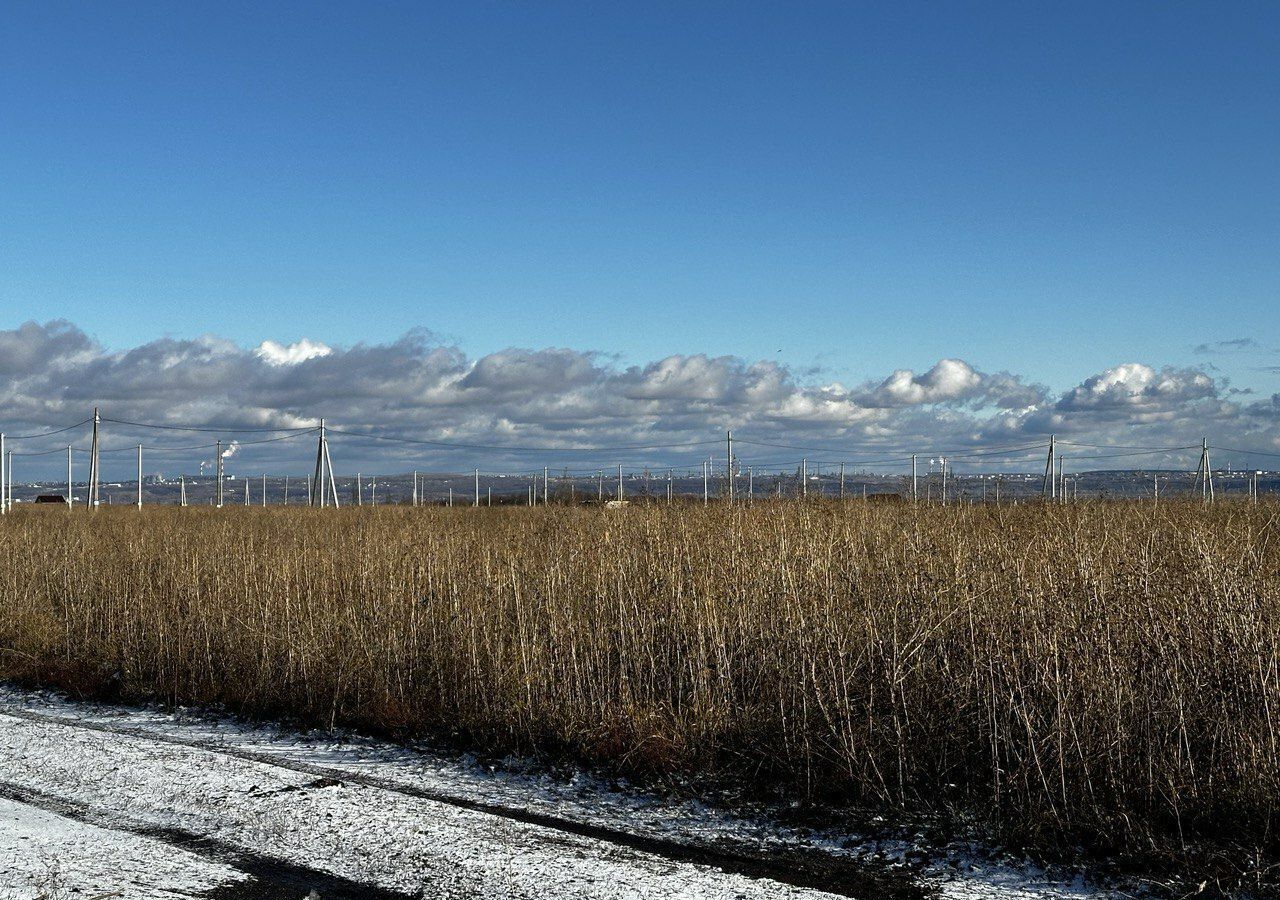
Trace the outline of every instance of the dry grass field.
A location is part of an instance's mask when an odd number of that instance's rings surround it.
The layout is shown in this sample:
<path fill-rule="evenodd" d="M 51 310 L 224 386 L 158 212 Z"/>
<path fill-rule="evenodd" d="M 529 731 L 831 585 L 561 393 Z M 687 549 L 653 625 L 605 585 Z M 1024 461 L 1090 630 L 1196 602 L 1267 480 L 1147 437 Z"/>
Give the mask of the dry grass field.
<path fill-rule="evenodd" d="M 962 813 L 996 825 L 1004 835 L 1040 846 L 1081 842 L 1100 852 L 1177 854 L 1194 845 L 1232 849 L 1242 867 L 1276 859 L 1280 765 L 1275 716 L 1280 713 L 1280 550 L 1275 505 L 1160 503 L 937 507 L 823 502 L 700 507 L 313 510 L 279 509 L 19 510 L 0 524 L 0 675 L 57 684 L 76 691 L 227 705 L 233 710 L 403 733 L 456 733 L 480 746 L 565 754 L 634 771 L 710 774 L 834 803 Z"/>

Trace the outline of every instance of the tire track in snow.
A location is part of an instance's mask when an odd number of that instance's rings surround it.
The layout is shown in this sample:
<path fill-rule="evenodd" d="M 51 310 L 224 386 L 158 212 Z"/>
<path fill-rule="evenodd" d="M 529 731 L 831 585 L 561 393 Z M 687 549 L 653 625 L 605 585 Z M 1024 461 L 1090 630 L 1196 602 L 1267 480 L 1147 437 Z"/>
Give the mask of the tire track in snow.
<path fill-rule="evenodd" d="M 414 900 L 410 895 L 358 883 L 327 873 L 270 857 L 247 852 L 241 848 L 210 837 L 175 828 L 158 828 L 134 822 L 115 813 L 97 810 L 87 804 L 59 797 L 25 786 L 0 779 L 0 797 L 75 821 L 160 842 L 227 865 L 249 876 L 249 881 L 213 887 L 199 895 L 210 900 L 225 898 L 273 897 L 286 890 L 291 896 L 304 897 L 312 890 L 327 900 Z"/>
<path fill-rule="evenodd" d="M 889 873 L 861 861 L 838 858 L 818 851 L 775 851 L 752 855 L 740 850 L 654 837 L 524 809 L 465 798 L 338 767 L 319 765 L 210 741 L 154 732 L 144 727 L 108 724 L 40 713 L 0 701 L 0 715 L 42 724 L 107 734 L 199 750 L 315 777 L 351 783 L 416 799 L 420 799 L 619 846 L 677 863 L 714 867 L 724 872 L 855 898 L 882 898 L 886 900 L 915 900 L 926 896 L 926 891 L 903 876 Z"/>

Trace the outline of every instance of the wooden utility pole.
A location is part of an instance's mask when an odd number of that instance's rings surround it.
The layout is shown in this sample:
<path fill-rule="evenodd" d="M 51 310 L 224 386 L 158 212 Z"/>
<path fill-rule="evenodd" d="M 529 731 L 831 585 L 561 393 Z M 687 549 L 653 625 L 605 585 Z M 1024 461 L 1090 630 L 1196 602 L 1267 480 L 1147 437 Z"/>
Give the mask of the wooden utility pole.
<path fill-rule="evenodd" d="M 1042 496 L 1049 499 L 1054 499 L 1056 492 L 1056 482 L 1053 476 L 1053 470 L 1055 455 L 1055 444 L 1056 436 L 1051 434 L 1042 489 Z"/>
<path fill-rule="evenodd" d="M 911 481 L 911 491 L 913 504 L 918 502 L 917 467 L 917 455 L 913 453 L 911 457 L 912 470 Z"/>

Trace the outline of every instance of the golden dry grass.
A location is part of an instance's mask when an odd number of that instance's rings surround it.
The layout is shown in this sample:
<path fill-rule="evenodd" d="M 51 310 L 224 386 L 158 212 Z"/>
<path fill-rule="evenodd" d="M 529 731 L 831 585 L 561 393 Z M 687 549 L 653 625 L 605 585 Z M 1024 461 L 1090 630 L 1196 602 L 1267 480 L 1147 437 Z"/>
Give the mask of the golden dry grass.
<path fill-rule="evenodd" d="M 1083 840 L 1100 849 L 1174 848 L 1202 839 L 1274 855 L 1279 752 L 1274 717 L 1280 709 L 1280 592 L 1276 507 L 1180 502 L 966 507 L 782 502 L 704 507 L 314 510 L 284 509 L 22 510 L 0 523 L 0 675 L 186 702 L 220 703 L 245 712 L 408 732 L 457 731 L 480 744 L 571 754 L 636 770 L 715 772 L 836 802 L 975 812 L 1032 842 Z"/>

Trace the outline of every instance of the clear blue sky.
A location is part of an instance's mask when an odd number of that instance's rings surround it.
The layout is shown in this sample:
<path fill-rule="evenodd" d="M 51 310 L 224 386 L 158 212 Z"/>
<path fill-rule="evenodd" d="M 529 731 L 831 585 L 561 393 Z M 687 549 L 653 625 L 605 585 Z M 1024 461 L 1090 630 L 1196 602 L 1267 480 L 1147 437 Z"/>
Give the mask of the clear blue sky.
<path fill-rule="evenodd" d="M 117 348 L 156 337 L 214 332 L 238 340 L 384 341 L 421 325 L 478 354 L 509 346 L 595 348 L 637 362 L 676 352 L 730 354 L 818 366 L 850 382 L 952 355 L 1064 389 L 1083 375 L 1131 359 L 1158 365 L 1202 362 L 1193 345 L 1250 336 L 1266 344 L 1280 329 L 1280 7 L 1273 3 L 589 4 L 180 4 L 8 2 L 0 14 L 0 300 L 5 325 L 64 316 Z M 1238 383 L 1276 390 L 1267 353 L 1216 360 Z"/>

